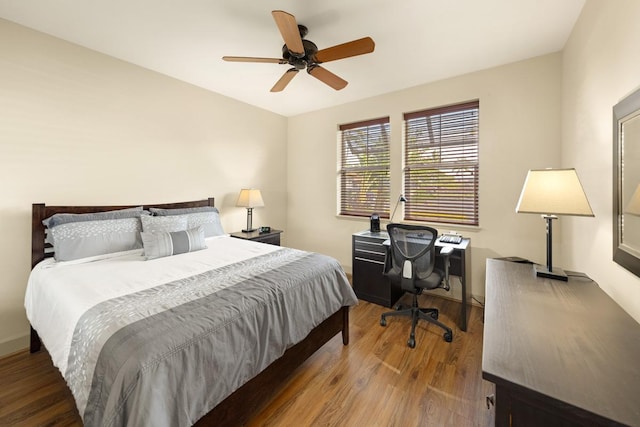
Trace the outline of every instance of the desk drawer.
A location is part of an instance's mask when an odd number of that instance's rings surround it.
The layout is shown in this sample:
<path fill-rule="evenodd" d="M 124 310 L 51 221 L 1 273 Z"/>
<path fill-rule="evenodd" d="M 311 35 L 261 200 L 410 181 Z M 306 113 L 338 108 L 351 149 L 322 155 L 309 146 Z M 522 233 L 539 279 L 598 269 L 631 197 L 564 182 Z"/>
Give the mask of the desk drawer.
<path fill-rule="evenodd" d="M 385 254 L 386 248 L 382 244 L 385 240 L 375 239 L 369 239 L 362 237 L 358 237 L 354 239 L 354 248 L 357 250 L 361 250 L 372 251 Z"/>
<path fill-rule="evenodd" d="M 383 275 L 384 265 L 375 261 L 355 258 L 353 262 L 353 288 L 358 298 L 367 301 L 372 302 L 387 307 L 391 307 L 399 299 L 403 292 L 397 286 L 392 286 L 387 277 Z"/>
<path fill-rule="evenodd" d="M 353 256 L 358 259 L 374 261 L 380 263 L 384 263 L 386 251 L 386 247 L 381 244 L 385 240 L 362 237 L 355 237 L 353 243 Z"/>
<path fill-rule="evenodd" d="M 397 287 L 391 285 L 387 277 L 383 275 L 384 269 L 385 257 L 387 248 L 382 244 L 387 238 L 386 234 L 379 236 L 353 236 L 352 244 L 353 264 L 352 278 L 354 290 L 359 299 L 390 307 L 397 301 L 403 292 Z"/>
<path fill-rule="evenodd" d="M 361 260 L 374 262 L 383 265 L 385 260 L 385 254 L 377 252 L 365 250 L 359 250 L 355 249 L 353 255 L 354 259 L 359 259 Z"/>

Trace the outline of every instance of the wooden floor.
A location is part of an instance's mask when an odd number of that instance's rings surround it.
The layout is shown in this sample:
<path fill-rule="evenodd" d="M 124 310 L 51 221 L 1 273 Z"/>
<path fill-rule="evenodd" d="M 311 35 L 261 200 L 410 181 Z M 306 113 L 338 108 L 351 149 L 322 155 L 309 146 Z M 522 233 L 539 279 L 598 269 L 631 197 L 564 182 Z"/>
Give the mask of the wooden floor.
<path fill-rule="evenodd" d="M 454 329 L 454 342 L 446 343 L 439 328 L 421 322 L 416 333 L 416 349 L 408 349 L 409 318 L 388 318 L 388 326 L 382 327 L 378 324 L 380 314 L 389 309 L 362 301 L 351 312 L 351 343 L 344 347 L 339 336 L 335 337 L 298 368 L 285 384 L 274 388 L 273 399 L 252 419 L 251 426 L 493 426 L 493 409 L 487 410 L 485 396 L 494 392 L 494 386 L 481 378 L 482 339 L 483 328 L 481 308 L 473 307 L 467 332 L 461 332 L 457 326 L 460 303 L 439 298 L 421 296 L 421 305 L 440 308 L 440 319 Z M 49 356 L 45 351 L 32 355 L 25 351 L 0 360 L 0 426 L 79 426 L 81 422 L 70 393 L 57 369 L 52 366 Z"/>

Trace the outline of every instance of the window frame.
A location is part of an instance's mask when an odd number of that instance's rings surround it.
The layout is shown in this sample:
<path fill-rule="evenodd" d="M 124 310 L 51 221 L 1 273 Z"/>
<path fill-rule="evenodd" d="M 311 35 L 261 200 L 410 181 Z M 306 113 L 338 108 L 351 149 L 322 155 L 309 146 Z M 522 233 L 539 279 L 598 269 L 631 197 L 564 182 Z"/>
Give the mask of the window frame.
<path fill-rule="evenodd" d="M 389 219 L 391 164 L 390 151 L 391 132 L 389 116 L 379 118 L 339 125 L 338 130 L 338 172 L 337 176 L 338 184 L 338 215 L 352 217 L 368 218 L 374 213 L 378 214 L 381 219 Z M 369 191 L 363 193 L 363 187 L 367 181 L 372 182 L 367 188 L 376 190 L 373 194 Z M 364 152 L 358 153 L 354 145 L 359 143 Z M 364 139 L 358 140 L 357 131 L 364 132 Z"/>
<path fill-rule="evenodd" d="M 480 107 L 479 99 L 404 114 L 403 155 L 402 179 L 406 201 L 404 205 L 404 220 L 410 221 L 465 226 L 479 226 L 479 174 L 480 170 L 479 145 L 479 119 Z M 428 129 L 432 135 L 415 139 L 414 134 Z M 437 189 L 431 192 L 423 192 L 426 186 Z M 418 125 L 417 120 L 424 120 L 428 123 Z"/>

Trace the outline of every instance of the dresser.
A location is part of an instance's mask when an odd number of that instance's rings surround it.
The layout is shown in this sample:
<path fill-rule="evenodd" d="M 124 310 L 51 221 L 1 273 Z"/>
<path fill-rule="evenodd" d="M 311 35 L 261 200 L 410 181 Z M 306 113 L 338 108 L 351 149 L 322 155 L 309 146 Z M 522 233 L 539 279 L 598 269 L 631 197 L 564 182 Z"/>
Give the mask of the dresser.
<path fill-rule="evenodd" d="M 536 277 L 532 265 L 488 258 L 486 262 L 486 289 L 482 371 L 483 378 L 495 384 L 495 426 L 614 426 L 623 425 L 640 426 L 640 325 L 619 306 L 593 281 L 583 276 L 570 274 L 568 282 Z"/>

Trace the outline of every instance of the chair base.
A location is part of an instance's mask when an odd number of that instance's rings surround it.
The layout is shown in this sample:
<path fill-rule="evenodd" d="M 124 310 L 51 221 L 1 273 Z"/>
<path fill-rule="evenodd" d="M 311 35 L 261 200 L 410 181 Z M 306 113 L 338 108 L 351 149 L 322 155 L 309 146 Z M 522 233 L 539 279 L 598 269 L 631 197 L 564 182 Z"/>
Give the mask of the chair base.
<path fill-rule="evenodd" d="M 453 338 L 452 330 L 438 320 L 439 313 L 437 309 L 433 308 L 420 308 L 418 305 L 417 294 L 413 294 L 413 299 L 412 306 L 404 309 L 402 306 L 398 306 L 396 310 L 383 313 L 381 316 L 380 322 L 381 326 L 386 326 L 386 316 L 401 316 L 410 317 L 412 320 L 410 336 L 407 345 L 411 348 L 415 348 L 415 330 L 418 320 L 423 320 L 436 325 L 445 330 L 443 337 L 446 342 L 451 342 Z"/>

